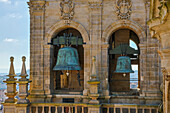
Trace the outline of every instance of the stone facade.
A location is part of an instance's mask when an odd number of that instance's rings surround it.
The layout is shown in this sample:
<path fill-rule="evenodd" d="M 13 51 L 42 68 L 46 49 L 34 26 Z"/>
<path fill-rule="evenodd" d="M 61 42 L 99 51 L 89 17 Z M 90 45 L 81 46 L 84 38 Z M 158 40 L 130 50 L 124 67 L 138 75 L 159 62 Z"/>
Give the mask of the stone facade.
<path fill-rule="evenodd" d="M 151 37 L 154 38 L 158 39 L 160 43 L 160 46 L 158 52 L 161 57 L 161 63 L 163 78 L 163 97 L 164 113 L 169 113 L 170 111 L 170 81 L 169 77 L 170 69 L 170 63 L 169 65 L 170 56 L 169 58 L 170 52 L 169 50 L 170 46 L 169 44 L 170 42 L 169 38 L 170 34 L 170 12 L 169 14 L 170 8 L 170 1 L 168 0 L 161 0 L 163 1 L 156 0 L 152 0 L 151 3 L 150 17 L 150 21 L 148 23 L 151 34 Z"/>
<path fill-rule="evenodd" d="M 26 101 L 26 92 L 23 98 L 27 104 L 26 103 L 22 113 L 29 112 L 27 109 L 37 103 L 43 104 L 48 103 L 52 103 L 52 105 L 59 103 L 61 106 L 68 104 L 63 104 L 64 99 L 74 99 L 74 103 L 80 103 L 83 105 L 82 112 L 88 111 L 90 113 L 94 113 L 105 112 L 105 105 L 107 109 L 107 113 L 114 104 L 132 104 L 137 106 L 144 105 L 150 106 L 154 105 L 158 106 L 161 102 L 162 97 L 160 89 L 160 85 L 164 81 L 161 72 L 161 58 L 158 54 L 158 52 L 162 46 L 160 40 L 161 39 L 154 39 L 150 34 L 147 22 L 151 18 L 149 17 L 150 9 L 150 2 L 146 0 L 30 0 L 28 3 L 30 11 L 30 82 L 30 88 L 28 97 L 29 101 Z M 70 84 L 67 89 L 57 89 L 56 84 L 61 82 L 57 78 L 57 72 L 52 71 L 56 63 L 56 53 L 58 52 L 59 48 L 49 44 L 55 38 L 66 31 L 73 34 L 81 37 L 85 43 L 85 44 L 76 48 L 80 56 L 80 64 L 83 69 L 80 72 L 80 76 L 83 81 L 81 81 L 82 86 L 78 86 L 77 81 L 73 81 L 75 76 L 68 76 Z M 111 73 L 112 71 L 110 56 L 109 51 L 113 46 L 113 41 L 116 47 L 123 42 L 128 43 L 131 38 L 136 44 L 140 53 L 137 60 L 134 64 L 138 64 L 138 90 L 135 90 L 135 95 L 129 88 L 129 82 L 120 82 L 112 85 L 111 77 L 113 77 Z M 124 79 L 121 75 L 117 75 L 112 79 L 117 78 L 124 80 L 129 80 L 129 74 Z M 16 104 L 16 113 L 20 113 L 17 109 L 19 110 L 23 104 Z M 90 76 L 94 74 L 97 78 L 97 82 L 92 81 Z M 95 73 L 92 68 L 95 62 L 91 59 L 95 56 L 96 61 L 95 64 Z M 151 113 L 156 113 L 153 108 L 149 108 Z M 131 113 L 132 109 L 128 108 L 129 112 L 123 111 L 123 113 Z M 45 106 L 44 104 L 41 111 L 44 112 Z M 24 86 L 25 88 L 28 83 L 27 79 Z M 89 104 L 89 110 L 84 109 L 88 106 Z M 115 36 L 115 40 L 109 41 Z M 64 107 L 62 107 L 62 113 L 64 113 Z M 49 113 L 51 112 L 51 106 L 49 109 Z M 77 107 L 75 107 L 75 112 L 77 112 Z M 146 113 L 149 111 L 143 109 Z M 34 108 L 30 111 L 34 112 Z M 116 58 L 119 56 L 112 56 Z M 40 111 L 37 109 L 36 113 Z M 123 38 L 127 36 L 127 39 Z M 75 73 L 73 70 L 71 73 Z M 57 113 L 57 107 L 55 111 Z"/>

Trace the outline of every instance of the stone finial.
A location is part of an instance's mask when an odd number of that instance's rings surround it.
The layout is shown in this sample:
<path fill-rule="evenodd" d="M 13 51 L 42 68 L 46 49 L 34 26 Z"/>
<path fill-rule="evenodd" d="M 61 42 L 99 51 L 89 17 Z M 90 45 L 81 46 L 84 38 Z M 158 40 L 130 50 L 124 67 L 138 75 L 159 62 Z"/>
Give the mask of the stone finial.
<path fill-rule="evenodd" d="M 22 58 L 23 63 L 22 66 L 21 75 L 27 75 L 26 68 L 25 64 L 26 58 L 24 55 Z"/>
<path fill-rule="evenodd" d="M 25 60 L 26 62 L 26 57 L 24 56 L 23 55 L 22 60 L 23 61 L 21 73 L 20 77 L 22 77 L 16 82 L 19 83 L 19 95 L 18 95 L 20 99 L 17 101 L 17 103 L 22 104 L 28 104 L 29 102 L 28 98 L 27 100 L 28 92 L 28 84 L 32 81 L 28 81 L 30 80 L 26 78 L 28 76 L 26 71 Z"/>
<path fill-rule="evenodd" d="M 96 64 L 95 66 L 96 61 L 96 57 L 94 55 L 92 59 L 93 64 L 92 71 L 92 75 L 96 75 Z"/>
<path fill-rule="evenodd" d="M 92 61 L 93 62 L 92 65 L 92 75 L 90 77 L 92 78 L 89 78 L 93 81 L 99 80 L 97 79 L 96 66 L 96 58 L 97 57 L 93 56 Z"/>
<path fill-rule="evenodd" d="M 13 62 L 14 62 L 14 57 L 11 56 L 10 59 L 11 64 L 10 65 L 9 75 L 14 75 L 15 74 Z"/>
<path fill-rule="evenodd" d="M 6 75 L 10 78 L 5 79 L 7 80 L 2 82 L 7 83 L 7 92 L 4 94 L 8 97 L 5 101 L 5 103 L 15 103 L 16 101 L 15 97 L 17 93 L 16 90 L 16 80 L 18 80 L 14 77 L 17 76 L 15 74 L 13 62 L 14 62 L 14 57 L 10 57 L 10 62 L 11 62 L 10 66 L 9 75 Z"/>
<path fill-rule="evenodd" d="M 87 95 L 92 99 L 88 102 L 91 104 L 99 104 L 99 101 L 97 100 L 99 96 L 98 87 L 98 86 L 100 83 L 99 78 L 98 80 L 98 76 L 96 72 L 96 58 L 95 55 L 92 59 L 93 64 L 92 65 L 92 75 L 90 77 L 90 81 L 88 81 L 88 83 L 90 86 L 90 93 Z"/>

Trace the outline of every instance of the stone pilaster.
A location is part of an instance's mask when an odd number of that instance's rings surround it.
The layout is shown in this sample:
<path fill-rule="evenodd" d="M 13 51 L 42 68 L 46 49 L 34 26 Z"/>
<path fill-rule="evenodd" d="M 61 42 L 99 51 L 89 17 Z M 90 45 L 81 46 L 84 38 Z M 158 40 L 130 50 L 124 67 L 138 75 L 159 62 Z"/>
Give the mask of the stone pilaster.
<path fill-rule="evenodd" d="M 87 96 L 89 92 L 89 84 L 86 82 L 90 80 L 90 76 L 91 72 L 90 73 L 91 69 L 91 66 L 90 53 L 91 55 L 90 50 L 90 45 L 85 44 L 84 46 L 83 44 L 84 52 L 84 86 L 83 95 Z"/>
<path fill-rule="evenodd" d="M 35 0 L 37 1 L 32 1 L 28 2 L 28 3 L 30 10 L 30 80 L 32 80 L 32 82 L 30 85 L 30 94 L 32 95 L 36 95 L 36 94 L 40 95 L 44 95 L 44 90 L 43 88 L 44 84 L 43 79 L 44 75 L 43 68 L 43 59 L 44 61 L 43 54 L 44 37 L 45 21 L 45 12 L 46 2 L 43 0 Z"/>
<path fill-rule="evenodd" d="M 102 57 L 101 64 L 102 71 L 101 72 L 101 79 L 100 80 L 102 88 L 102 94 L 100 95 L 105 96 L 105 98 L 110 98 L 109 93 L 109 76 L 108 69 L 109 71 L 108 59 L 109 55 L 108 52 L 109 44 L 102 44 L 101 47 L 101 53 Z"/>
<path fill-rule="evenodd" d="M 147 48 L 146 44 L 139 44 L 140 52 L 140 70 L 141 68 L 140 73 L 140 87 L 141 85 L 140 89 L 141 93 L 140 95 L 142 96 L 146 95 L 144 94 L 144 90 L 145 92 L 147 88 L 145 87 L 147 87 L 145 81 L 146 83 L 145 78 L 146 74 L 147 76 L 146 72 L 147 68 L 146 67 L 146 63 L 147 57 L 145 56 L 147 56 L 146 52 L 147 54 L 147 49 L 145 48 Z"/>
<path fill-rule="evenodd" d="M 101 48 L 102 32 L 102 11 L 103 3 L 102 5 L 103 1 L 101 0 L 88 0 L 89 8 L 89 27 L 90 33 L 89 31 L 90 36 L 91 50 L 91 54 L 90 58 L 93 58 L 91 57 L 96 56 L 96 62 L 97 60 L 96 65 L 97 73 L 100 79 L 102 78 L 101 65 L 102 56 L 101 55 Z M 102 86 L 99 86 L 99 91 L 100 89 L 102 93 Z"/>

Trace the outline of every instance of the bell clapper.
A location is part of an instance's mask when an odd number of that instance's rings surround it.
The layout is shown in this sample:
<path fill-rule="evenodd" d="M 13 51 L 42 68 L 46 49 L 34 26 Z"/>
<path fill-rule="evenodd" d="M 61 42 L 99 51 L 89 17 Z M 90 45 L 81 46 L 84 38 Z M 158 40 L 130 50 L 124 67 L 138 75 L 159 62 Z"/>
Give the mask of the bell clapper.
<path fill-rule="evenodd" d="M 69 71 L 67 69 L 66 75 L 69 76 Z"/>
<path fill-rule="evenodd" d="M 79 83 L 79 86 L 81 86 L 80 79 L 80 75 L 79 70 L 77 70 L 78 74 L 77 72 L 77 79 Z"/>
<path fill-rule="evenodd" d="M 124 78 L 126 75 L 126 73 L 123 73 Z"/>

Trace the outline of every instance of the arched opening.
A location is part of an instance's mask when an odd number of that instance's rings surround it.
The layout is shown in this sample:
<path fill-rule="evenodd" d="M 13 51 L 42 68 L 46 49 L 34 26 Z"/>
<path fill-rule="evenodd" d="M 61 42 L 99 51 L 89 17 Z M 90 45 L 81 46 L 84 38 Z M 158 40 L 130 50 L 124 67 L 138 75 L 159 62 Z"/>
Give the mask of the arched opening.
<path fill-rule="evenodd" d="M 130 74 L 126 74 L 124 77 L 122 73 L 115 73 L 117 62 L 118 57 L 122 56 L 120 55 L 122 54 L 110 54 L 109 52 L 109 85 L 110 93 L 119 92 L 128 92 L 132 90 L 133 89 L 140 88 L 140 71 L 139 58 L 139 54 L 130 54 L 126 53 L 128 54 L 126 55 L 130 57 L 132 69 L 135 73 Z M 139 42 L 139 39 L 136 33 L 131 30 L 127 29 L 120 29 L 116 31 L 110 36 L 109 43 L 109 51 L 114 49 L 122 44 L 127 44 L 134 49 L 139 51 L 139 45 L 138 47 Z"/>
<path fill-rule="evenodd" d="M 134 73 L 130 73 L 130 89 L 135 89 L 140 88 L 140 80 L 139 82 L 140 77 L 139 74 L 140 76 L 139 69 L 140 71 L 139 66 L 139 59 L 137 59 L 138 57 L 138 55 L 136 53 L 135 56 L 137 56 L 137 57 L 133 58 L 132 56 L 131 58 L 131 62 L 132 70 L 134 70 Z M 134 48 L 134 49 L 139 51 L 138 48 L 137 43 L 136 45 L 136 41 L 135 43 L 131 38 L 129 41 L 129 46 L 133 48 Z"/>
<path fill-rule="evenodd" d="M 72 45 L 71 43 L 71 47 L 75 48 L 77 50 L 79 59 L 79 63 L 81 68 L 80 72 L 79 70 L 80 75 L 78 79 L 77 75 L 78 71 L 76 70 L 71 70 L 65 71 L 61 70 L 57 71 L 52 70 L 53 72 L 53 78 L 52 78 L 54 81 L 54 92 L 58 93 L 71 92 L 79 92 L 83 91 L 84 87 L 84 49 L 82 45 L 83 44 L 78 45 L 74 44 Z M 72 40 L 71 38 L 74 37 L 78 38 L 83 40 L 81 35 L 79 31 L 75 29 L 71 28 L 67 28 L 59 32 L 52 38 L 52 42 L 55 43 L 54 40 L 59 37 L 63 36 L 67 34 L 71 35 L 71 37 L 70 39 Z M 58 53 L 60 48 L 64 47 L 66 45 L 53 45 L 53 62 L 52 66 L 54 67 L 56 65 Z M 68 73 L 69 73 L 69 75 L 65 74 Z M 74 42 L 76 42 L 75 40 Z"/>

